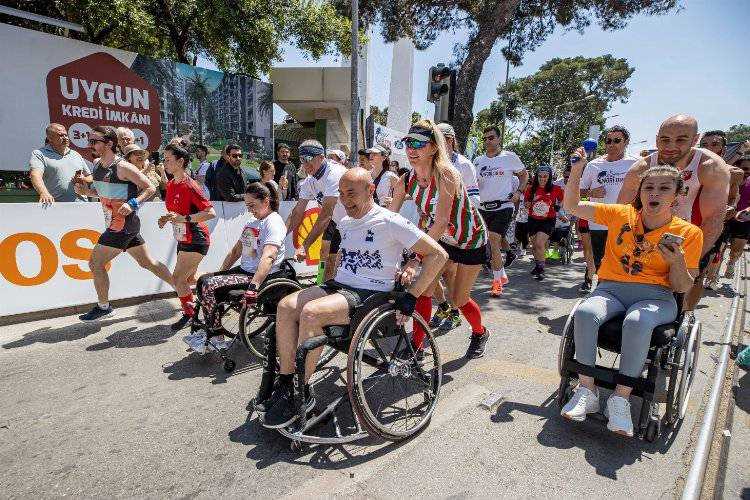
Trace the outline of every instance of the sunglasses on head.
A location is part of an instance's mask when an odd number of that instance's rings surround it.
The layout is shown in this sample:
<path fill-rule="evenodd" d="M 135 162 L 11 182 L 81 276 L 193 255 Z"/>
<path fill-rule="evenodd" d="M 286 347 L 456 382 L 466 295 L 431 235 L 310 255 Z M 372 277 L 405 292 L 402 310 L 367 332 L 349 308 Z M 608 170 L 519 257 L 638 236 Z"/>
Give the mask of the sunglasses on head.
<path fill-rule="evenodd" d="M 618 144 L 622 142 L 622 139 L 620 138 L 606 138 L 604 143 L 608 145 L 613 143 L 615 144 Z"/>
<path fill-rule="evenodd" d="M 415 149 L 421 149 L 425 147 L 426 147 L 429 142 L 430 141 L 421 141 L 416 139 L 406 138 L 403 141 L 403 142 L 406 148 Z"/>

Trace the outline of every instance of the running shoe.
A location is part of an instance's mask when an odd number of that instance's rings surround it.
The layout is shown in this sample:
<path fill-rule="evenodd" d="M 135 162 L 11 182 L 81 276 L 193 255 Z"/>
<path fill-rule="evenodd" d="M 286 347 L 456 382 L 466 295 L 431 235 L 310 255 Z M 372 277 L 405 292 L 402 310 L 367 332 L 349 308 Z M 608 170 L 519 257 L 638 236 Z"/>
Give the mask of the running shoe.
<path fill-rule="evenodd" d="M 583 293 L 589 293 L 591 290 L 591 285 L 592 285 L 591 281 L 587 278 L 586 278 L 579 288 L 579 291 Z"/>
<path fill-rule="evenodd" d="M 608 421 L 607 428 L 612 432 L 630 437 L 633 437 L 633 425 L 629 400 L 619 396 L 611 395 L 607 401 L 607 411 Z"/>
<path fill-rule="evenodd" d="M 449 316 L 450 312 L 450 307 L 445 307 L 441 304 L 437 309 L 435 313 L 429 322 L 428 326 L 431 328 L 436 328 L 441 325 L 442 322 Z"/>
<path fill-rule="evenodd" d="M 451 311 L 448 317 L 439 325 L 438 330 L 442 332 L 447 332 L 452 330 L 460 326 L 462 322 L 459 311 Z"/>
<path fill-rule="evenodd" d="M 177 331 L 181 330 L 186 327 L 191 320 L 192 320 L 192 316 L 184 314 L 183 314 L 181 318 L 170 326 L 171 330 L 173 331 Z"/>
<path fill-rule="evenodd" d="M 562 416 L 570 420 L 577 421 L 585 421 L 587 414 L 597 413 L 600 409 L 598 394 L 583 386 L 579 386 L 572 397 L 564 406 L 561 412 Z"/>
<path fill-rule="evenodd" d="M 227 350 L 232 345 L 232 341 L 224 339 L 225 340 L 216 340 L 212 341 L 212 344 L 215 349 L 220 350 Z"/>
<path fill-rule="evenodd" d="M 484 333 L 480 335 L 476 335 L 472 333 L 470 337 L 470 343 L 465 356 L 468 358 L 473 359 L 479 358 L 484 356 L 485 347 L 488 339 L 491 333 L 484 327 Z"/>
<path fill-rule="evenodd" d="M 712 278 L 707 280 L 704 287 L 712 290 L 716 290 L 720 288 L 720 285 L 718 276 L 716 276 Z"/>
<path fill-rule="evenodd" d="M 543 268 L 538 264 L 535 263 L 535 264 L 531 271 L 531 275 L 535 276 L 539 274 L 544 272 Z"/>
<path fill-rule="evenodd" d="M 263 425 L 268 428 L 283 428 L 288 426 L 298 419 L 298 414 L 294 399 L 294 393 L 292 385 L 288 384 L 281 384 L 274 389 L 274 393 L 271 397 L 271 405 L 266 407 Z M 305 412 L 310 413 L 314 408 L 316 403 L 315 398 L 311 395 L 305 403 Z M 274 394 L 279 391 L 278 395 Z"/>
<path fill-rule="evenodd" d="M 516 253 L 512 250 L 508 250 L 505 255 L 505 258 L 504 267 L 510 267 L 517 257 Z"/>
<path fill-rule="evenodd" d="M 90 322 L 97 321 L 105 317 L 109 316 L 113 314 L 114 310 L 111 306 L 105 309 L 100 308 L 97 304 L 89 312 L 79 316 L 79 320 L 85 322 Z"/>
<path fill-rule="evenodd" d="M 183 337 L 182 339 L 186 344 L 191 345 L 191 343 L 195 341 L 200 338 L 205 338 L 206 334 L 207 333 L 203 330 L 198 330 L 193 333 L 189 335 Z"/>
<path fill-rule="evenodd" d="M 503 293 L 503 283 L 501 279 L 495 279 L 492 283 L 492 287 L 490 293 L 491 297 L 500 297 Z"/>

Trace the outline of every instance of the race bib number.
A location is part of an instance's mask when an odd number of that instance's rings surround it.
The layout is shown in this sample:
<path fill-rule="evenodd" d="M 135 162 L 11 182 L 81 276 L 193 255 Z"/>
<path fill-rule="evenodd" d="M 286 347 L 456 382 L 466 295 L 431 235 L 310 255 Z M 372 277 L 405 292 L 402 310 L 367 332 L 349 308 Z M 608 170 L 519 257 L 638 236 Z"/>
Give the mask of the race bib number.
<path fill-rule="evenodd" d="M 245 257 L 254 257 L 256 254 L 255 247 L 257 244 L 257 238 L 252 228 L 247 228 L 243 231 L 242 238 L 242 255 Z"/>
<path fill-rule="evenodd" d="M 550 205 L 545 202 L 540 200 L 535 202 L 532 206 L 532 214 L 537 217 L 546 217 L 549 211 Z"/>
<path fill-rule="evenodd" d="M 174 237 L 178 242 L 182 242 L 186 241 L 187 237 L 187 223 L 179 223 L 175 222 L 173 225 L 173 231 Z"/>
<path fill-rule="evenodd" d="M 111 226 L 113 217 L 112 210 L 106 207 L 103 207 L 104 216 L 105 222 L 105 228 L 109 228 Z"/>

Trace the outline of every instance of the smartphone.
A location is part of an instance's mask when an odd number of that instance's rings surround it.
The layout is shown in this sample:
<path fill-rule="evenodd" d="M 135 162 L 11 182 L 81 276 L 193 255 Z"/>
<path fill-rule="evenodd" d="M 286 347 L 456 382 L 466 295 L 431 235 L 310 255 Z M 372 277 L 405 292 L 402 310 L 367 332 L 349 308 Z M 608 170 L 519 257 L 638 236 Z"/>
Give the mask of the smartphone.
<path fill-rule="evenodd" d="M 683 237 L 669 233 L 664 233 L 661 238 L 659 244 L 663 245 L 674 246 L 676 247 L 681 245 L 684 241 Z"/>

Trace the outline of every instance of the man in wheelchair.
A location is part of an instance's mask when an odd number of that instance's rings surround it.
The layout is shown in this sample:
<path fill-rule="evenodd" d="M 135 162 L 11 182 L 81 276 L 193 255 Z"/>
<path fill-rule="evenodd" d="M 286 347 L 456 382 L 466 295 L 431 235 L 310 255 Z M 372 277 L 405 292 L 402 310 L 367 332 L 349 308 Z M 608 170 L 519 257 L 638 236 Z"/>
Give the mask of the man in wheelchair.
<path fill-rule="evenodd" d="M 650 168 L 642 174 L 636 199 L 630 204 L 605 204 L 580 201 L 580 177 L 586 162 L 586 154 L 581 147 L 571 158 L 572 169 L 565 193 L 564 208 L 573 215 L 608 226 L 608 234 L 604 258 L 598 271 L 599 284 L 592 294 L 579 304 L 574 316 L 575 360 L 582 365 L 595 367 L 598 328 L 613 317 L 624 313 L 618 384 L 607 402 L 608 430 L 632 437 L 633 429 L 629 399 L 635 380 L 641 377 L 655 327 L 674 321 L 679 313 L 673 292 L 684 292 L 690 289 L 699 264 L 703 235 L 700 228 L 673 215 L 673 207 L 681 194 L 683 181 L 677 169 L 671 166 L 661 165 Z M 573 396 L 561 410 L 562 417 L 582 422 L 588 413 L 599 412 L 599 396 L 593 377 L 579 373 L 579 384 Z"/>
<path fill-rule="evenodd" d="M 284 428 L 296 420 L 298 413 L 293 392 L 293 376 L 295 372 L 295 354 L 299 345 L 309 338 L 321 335 L 324 327 L 332 325 L 348 325 L 355 309 L 374 293 L 393 291 L 405 249 L 422 256 L 422 271 L 412 284 L 413 272 L 398 276 L 402 283 L 411 286 L 406 292 L 394 294 L 395 305 L 399 312 L 398 322 L 402 322 L 414 312 L 416 300 L 433 281 L 447 259 L 447 254 L 435 241 L 402 216 L 374 203 L 373 194 L 375 188 L 370 173 L 363 168 L 355 167 L 346 172 L 340 180 L 340 199 L 347 213 L 339 225 L 341 236 L 340 263 L 334 280 L 289 295 L 279 303 L 276 318 L 276 341 L 279 360 L 279 371 L 270 398 L 255 405 L 265 411 L 264 426 L 271 428 Z M 306 411 L 311 411 L 315 403 L 309 392 L 307 382 L 315 369 L 322 347 L 309 352 L 305 361 L 305 391 Z"/>

